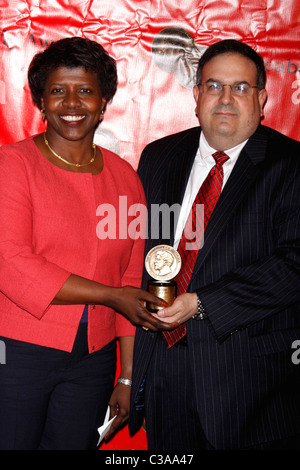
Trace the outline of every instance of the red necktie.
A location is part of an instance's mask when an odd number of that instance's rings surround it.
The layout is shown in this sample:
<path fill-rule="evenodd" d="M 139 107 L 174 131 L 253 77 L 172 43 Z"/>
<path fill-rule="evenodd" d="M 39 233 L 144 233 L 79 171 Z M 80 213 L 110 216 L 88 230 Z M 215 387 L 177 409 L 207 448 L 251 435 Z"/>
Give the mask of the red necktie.
<path fill-rule="evenodd" d="M 191 211 L 188 218 L 178 247 L 178 251 L 181 257 L 182 263 L 181 269 L 176 278 L 178 294 L 182 294 L 186 291 L 190 281 L 198 252 L 203 242 L 204 231 L 220 195 L 222 188 L 223 180 L 224 176 L 223 165 L 229 158 L 224 152 L 218 151 L 213 154 L 216 163 L 209 173 L 199 190 L 194 201 Z M 186 322 L 173 330 L 161 332 L 169 348 L 181 339 L 186 333 Z M 199 209 L 202 204 L 204 208 L 204 218 L 201 225 L 201 219 Z M 200 221 L 200 234 L 199 231 L 199 219 Z M 198 226 L 198 232 L 195 231 Z"/>

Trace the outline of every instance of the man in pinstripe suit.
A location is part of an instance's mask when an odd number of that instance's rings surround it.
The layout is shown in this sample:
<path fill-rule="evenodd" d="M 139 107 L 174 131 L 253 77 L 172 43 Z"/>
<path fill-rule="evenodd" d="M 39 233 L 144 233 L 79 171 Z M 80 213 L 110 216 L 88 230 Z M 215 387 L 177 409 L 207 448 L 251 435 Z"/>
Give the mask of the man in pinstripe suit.
<path fill-rule="evenodd" d="M 194 197 L 214 163 L 212 155 L 216 150 L 225 151 L 229 159 L 223 164 L 224 176 L 222 191 L 205 230 L 204 245 L 199 251 L 187 291 L 178 297 L 172 305 L 158 313 L 163 320 L 186 325 L 186 336 L 169 349 L 160 333 L 137 329 L 135 345 L 131 408 L 129 427 L 132 434 L 140 427 L 145 416 L 149 450 L 274 449 L 300 449 L 300 367 L 292 362 L 293 342 L 300 339 L 299 241 L 300 143 L 260 124 L 267 95 L 263 60 L 248 46 L 234 40 L 225 40 L 210 46 L 200 59 L 194 93 L 200 126 L 155 141 L 145 148 L 140 161 L 139 174 L 144 185 L 148 204 L 182 204 L 177 227 L 171 229 L 170 238 L 147 239 L 146 254 L 154 245 L 169 244 L 176 248 Z"/>

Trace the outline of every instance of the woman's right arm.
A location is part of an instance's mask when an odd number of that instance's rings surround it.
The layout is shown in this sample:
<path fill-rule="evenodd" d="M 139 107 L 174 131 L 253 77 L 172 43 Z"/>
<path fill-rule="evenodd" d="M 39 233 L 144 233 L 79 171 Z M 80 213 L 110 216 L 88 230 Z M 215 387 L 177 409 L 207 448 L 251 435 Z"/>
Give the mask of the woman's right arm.
<path fill-rule="evenodd" d="M 72 274 L 71 274 L 52 301 L 52 304 L 60 305 L 81 304 L 101 304 L 112 308 L 122 314 L 133 324 L 143 326 L 152 330 L 172 329 L 176 326 L 160 320 L 152 315 L 145 307 L 145 301 L 156 303 L 161 307 L 163 302 L 145 290 L 129 286 L 121 287 L 110 287 L 88 279 Z"/>

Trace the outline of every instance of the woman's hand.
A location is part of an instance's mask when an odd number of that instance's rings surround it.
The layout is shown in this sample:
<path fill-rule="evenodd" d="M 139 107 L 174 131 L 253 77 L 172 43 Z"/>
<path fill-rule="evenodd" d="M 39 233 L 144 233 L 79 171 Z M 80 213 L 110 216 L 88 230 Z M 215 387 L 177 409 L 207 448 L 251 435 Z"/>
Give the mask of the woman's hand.
<path fill-rule="evenodd" d="M 130 398 L 131 391 L 131 387 L 127 385 L 117 383 L 113 391 L 109 402 L 110 410 L 110 419 L 117 415 L 105 437 L 104 440 L 107 441 L 121 428 L 125 425 L 128 420 L 129 416 Z"/>
<path fill-rule="evenodd" d="M 110 306 L 122 314 L 135 325 L 140 325 L 153 331 L 164 330 L 169 330 L 175 328 L 179 324 L 170 322 L 169 320 L 166 322 L 156 315 L 150 313 L 146 308 L 146 302 L 150 302 L 160 307 L 167 305 L 165 301 L 156 297 L 145 290 L 129 286 L 119 288 L 112 288 L 112 293 L 109 305 Z"/>

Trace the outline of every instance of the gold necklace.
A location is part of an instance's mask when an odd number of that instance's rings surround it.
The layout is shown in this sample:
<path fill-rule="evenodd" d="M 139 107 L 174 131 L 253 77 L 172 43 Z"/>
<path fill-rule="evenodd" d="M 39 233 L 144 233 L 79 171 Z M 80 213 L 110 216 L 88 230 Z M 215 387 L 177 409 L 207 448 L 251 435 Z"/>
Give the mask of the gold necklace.
<path fill-rule="evenodd" d="M 72 163 L 66 160 L 57 154 L 50 146 L 46 137 L 46 130 L 43 134 L 44 137 L 44 141 L 49 150 L 53 153 L 52 154 L 62 161 L 68 165 L 72 166 L 81 167 L 89 165 L 94 162 L 96 154 L 96 146 L 93 142 L 92 146 L 94 150 L 94 153 L 92 158 L 88 163 L 80 164 L 76 163 Z"/>

